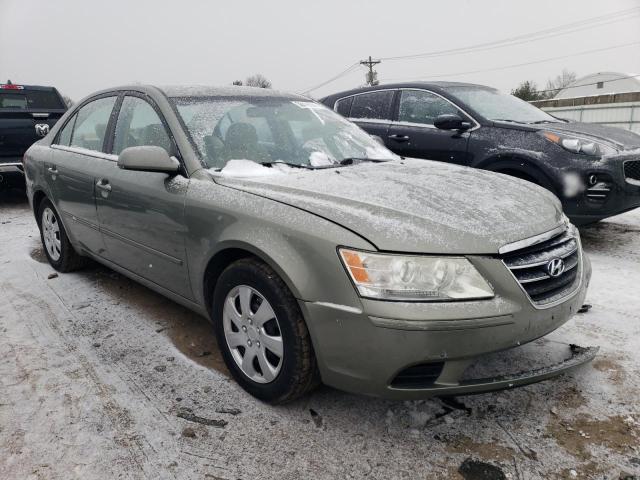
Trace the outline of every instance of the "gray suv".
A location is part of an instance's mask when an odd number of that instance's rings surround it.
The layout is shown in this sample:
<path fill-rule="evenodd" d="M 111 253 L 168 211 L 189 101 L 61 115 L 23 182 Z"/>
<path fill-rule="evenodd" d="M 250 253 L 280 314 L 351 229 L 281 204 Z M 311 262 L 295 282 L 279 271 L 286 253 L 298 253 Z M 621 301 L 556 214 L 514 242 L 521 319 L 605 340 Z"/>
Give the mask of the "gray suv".
<path fill-rule="evenodd" d="M 168 87 L 132 86 L 101 91 L 86 98 L 65 114 L 48 135 L 29 149 L 25 157 L 27 189 L 49 262 L 61 273 L 77 269 L 90 257 L 211 319 L 226 365 L 243 389 L 272 404 L 292 400 L 322 382 L 347 391 L 400 399 L 487 391 L 531 383 L 556 375 L 592 359 L 596 348 L 574 348 L 562 362 L 529 372 L 511 372 L 489 379 L 465 378 L 465 369 L 487 353 L 513 348 L 545 335 L 566 322 L 583 303 L 590 276 L 590 264 L 582 252 L 578 232 L 563 215 L 559 201 L 542 187 L 503 175 L 435 162 L 400 159 L 356 126 L 322 105 L 296 95 L 251 88 Z"/>

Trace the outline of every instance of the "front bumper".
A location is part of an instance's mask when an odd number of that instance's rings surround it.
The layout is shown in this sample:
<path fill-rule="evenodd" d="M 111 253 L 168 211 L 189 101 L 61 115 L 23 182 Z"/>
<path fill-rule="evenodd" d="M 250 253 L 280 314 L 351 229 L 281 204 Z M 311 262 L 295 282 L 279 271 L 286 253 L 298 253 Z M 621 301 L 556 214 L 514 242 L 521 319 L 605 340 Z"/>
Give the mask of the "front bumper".
<path fill-rule="evenodd" d="M 640 161 L 640 156 L 636 153 L 620 153 L 620 154 L 604 158 L 589 165 L 584 165 L 579 174 L 585 183 L 585 191 L 575 197 L 562 199 L 564 211 L 574 224 L 581 225 L 591 223 L 640 207 L 640 182 L 627 179 L 624 170 L 624 163 L 630 161 Z M 592 184 L 588 183 L 590 178 L 594 178 L 596 183 Z"/>
<path fill-rule="evenodd" d="M 496 375 L 491 378 L 465 379 L 465 371 L 487 354 L 516 348 L 546 335 L 566 322 L 583 304 L 591 273 L 590 261 L 584 255 L 579 288 L 561 301 L 547 308 L 536 307 L 529 299 L 501 261 L 490 257 L 469 258 L 484 276 L 491 279 L 496 295 L 493 299 L 483 301 L 439 303 L 413 303 L 389 302 L 361 299 L 361 308 L 318 302 L 299 302 L 310 330 L 323 382 L 345 391 L 393 399 L 417 399 L 435 396 L 477 393 L 529 384 L 561 374 L 591 360 L 598 350 L 589 348 L 577 351 L 568 359 L 528 371 L 510 375 Z M 431 372 L 431 379 L 412 381 L 411 374 L 414 370 Z"/>

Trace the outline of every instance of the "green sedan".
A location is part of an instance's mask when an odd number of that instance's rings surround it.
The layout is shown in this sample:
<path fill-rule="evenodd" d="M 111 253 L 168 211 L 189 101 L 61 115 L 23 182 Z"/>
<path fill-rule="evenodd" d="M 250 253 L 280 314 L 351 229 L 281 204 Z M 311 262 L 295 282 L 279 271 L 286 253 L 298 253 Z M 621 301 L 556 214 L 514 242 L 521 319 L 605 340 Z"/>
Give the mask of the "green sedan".
<path fill-rule="evenodd" d="M 238 87 L 159 87 L 137 85 L 106 90 L 90 95 L 67 112 L 47 136 L 28 149 L 24 161 L 27 189 L 49 263 L 60 272 L 73 271 L 92 258 L 210 319 L 229 371 L 244 389 L 266 402 L 279 403 L 295 399 L 322 382 L 347 391 L 398 399 L 482 392 L 527 384 L 560 374 L 592 359 L 598 349 L 573 347 L 561 361 L 526 371 L 511 371 L 489 378 L 468 378 L 464 371 L 489 353 L 517 347 L 549 333 L 567 321 L 582 306 L 591 272 L 576 229 L 568 222 L 557 199 L 543 188 L 511 177 L 455 165 L 397 157 L 360 128 L 321 105 L 302 96 L 269 90 Z"/>

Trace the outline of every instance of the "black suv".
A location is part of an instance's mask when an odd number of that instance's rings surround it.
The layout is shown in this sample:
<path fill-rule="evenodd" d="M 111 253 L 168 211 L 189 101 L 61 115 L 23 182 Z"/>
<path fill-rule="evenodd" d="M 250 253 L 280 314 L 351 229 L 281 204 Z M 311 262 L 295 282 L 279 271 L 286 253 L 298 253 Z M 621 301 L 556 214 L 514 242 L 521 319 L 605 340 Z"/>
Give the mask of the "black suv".
<path fill-rule="evenodd" d="M 402 156 L 443 161 L 500 172 L 536 183 L 555 193 L 562 201 L 565 212 L 576 225 L 590 223 L 640 206 L 640 135 L 621 129 L 591 124 L 569 122 L 552 116 L 524 101 L 489 87 L 458 82 L 413 82 L 356 89 L 324 97 L 321 102 L 353 121 L 369 133 L 378 137 L 393 151 Z"/>
<path fill-rule="evenodd" d="M 12 187 L 19 187 L 24 188 L 25 182 L 23 170 L 22 158 L 27 149 L 36 141 L 45 136 L 67 109 L 64 100 L 54 87 L 19 85 L 8 83 L 0 85 L 0 189 Z"/>

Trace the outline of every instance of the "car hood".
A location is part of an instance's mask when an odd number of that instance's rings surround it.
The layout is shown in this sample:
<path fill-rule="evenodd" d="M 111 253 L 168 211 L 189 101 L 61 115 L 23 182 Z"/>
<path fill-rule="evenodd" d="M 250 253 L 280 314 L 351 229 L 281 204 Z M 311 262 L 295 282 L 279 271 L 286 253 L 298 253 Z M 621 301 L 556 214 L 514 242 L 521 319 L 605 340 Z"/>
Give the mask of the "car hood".
<path fill-rule="evenodd" d="M 214 173 L 214 180 L 220 184 L 288 204 L 327 219 L 362 236 L 380 250 L 419 253 L 474 254 L 496 254 L 501 246 L 551 230 L 563 222 L 560 202 L 549 192 L 533 184 L 501 174 L 425 160 L 406 159 L 381 163 L 364 163 L 346 167 L 303 171 L 297 169 L 289 173 L 247 178 L 233 177 Z"/>
<path fill-rule="evenodd" d="M 542 129 L 568 135 L 572 134 L 606 144 L 618 150 L 631 150 L 640 148 L 640 135 L 630 131 L 619 128 L 595 124 L 575 122 L 569 122 L 567 123 L 552 123 L 546 124 Z"/>

